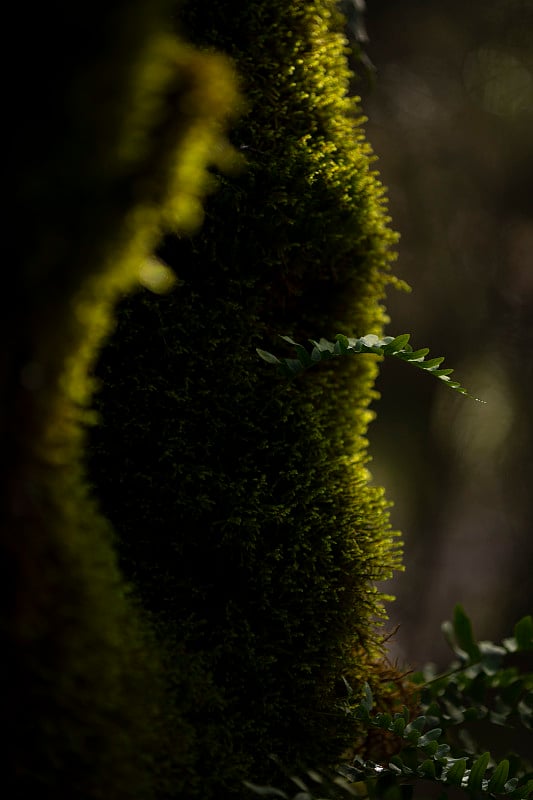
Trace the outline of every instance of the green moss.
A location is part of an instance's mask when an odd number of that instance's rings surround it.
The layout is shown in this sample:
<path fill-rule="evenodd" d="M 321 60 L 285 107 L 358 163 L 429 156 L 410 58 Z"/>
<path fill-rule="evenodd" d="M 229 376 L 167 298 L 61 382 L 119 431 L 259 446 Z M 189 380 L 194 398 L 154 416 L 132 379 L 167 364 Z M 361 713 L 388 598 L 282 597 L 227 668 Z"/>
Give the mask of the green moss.
<path fill-rule="evenodd" d="M 112 328 L 115 299 L 136 283 L 140 265 L 157 244 L 165 226 L 188 231 L 198 222 L 198 204 L 210 179 L 205 168 L 212 148 L 228 153 L 219 128 L 235 96 L 227 64 L 191 51 L 175 40 L 167 20 L 169 3 L 145 1 L 107 3 L 96 1 L 81 14 L 70 15 L 64 3 L 51 2 L 40 8 L 17 7 L 10 18 L 25 64 L 10 82 L 9 118 L 14 134 L 6 180 L 11 208 L 10 224 L 6 226 L 7 266 L 2 275 L 2 313 L 0 317 L 0 541 L 2 597 L 0 616 L 3 691 L 2 726 L 5 736 L 2 787 L 7 796 L 121 800 L 152 797 L 168 780 L 178 787 L 187 777 L 191 730 L 176 711 L 174 720 L 165 719 L 162 710 L 170 690 L 149 624 L 117 566 L 112 532 L 90 496 L 82 466 L 85 431 L 93 382 L 89 373 L 103 337 Z M 172 763 L 169 775 L 168 739 L 172 737 Z"/>
<path fill-rule="evenodd" d="M 93 434 L 92 475 L 103 506 L 118 531 L 121 563 L 166 645 L 178 683 L 195 662 L 209 691 L 195 706 L 186 701 L 186 718 L 194 726 L 203 797 L 238 794 L 242 777 L 267 777 L 269 752 L 290 764 L 334 764 L 353 733 L 338 706 L 343 676 L 356 687 L 367 677 L 380 650 L 375 618 L 385 615 L 376 585 L 400 566 L 397 540 L 391 531 L 383 491 L 369 485 L 365 439 L 378 363 L 371 357 L 314 370 L 289 386 L 279 381 L 255 354 L 255 346 L 271 348 L 278 332 L 298 337 L 381 331 L 386 317 L 382 305 L 395 238 L 388 227 L 383 191 L 372 168 L 373 155 L 363 137 L 358 100 L 346 96 L 349 75 L 334 2 L 216 2 L 184 5 L 182 24 L 197 45 L 223 50 L 234 59 L 247 105 L 232 137 L 247 159 L 247 167 L 237 177 L 220 179 L 220 190 L 208 201 L 203 229 L 197 237 L 168 237 L 159 254 L 175 269 L 181 286 L 164 298 L 142 293 L 122 303 L 117 329 L 98 366 L 100 427 Z"/>

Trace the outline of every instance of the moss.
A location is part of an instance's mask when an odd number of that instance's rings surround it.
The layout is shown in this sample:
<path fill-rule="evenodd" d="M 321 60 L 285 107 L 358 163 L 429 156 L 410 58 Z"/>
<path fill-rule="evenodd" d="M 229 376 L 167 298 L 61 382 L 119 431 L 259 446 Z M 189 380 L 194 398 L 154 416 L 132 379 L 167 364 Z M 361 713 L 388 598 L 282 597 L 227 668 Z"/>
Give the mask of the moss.
<path fill-rule="evenodd" d="M 268 778 L 268 753 L 275 753 L 288 764 L 334 764 L 354 733 L 338 708 L 341 675 L 357 686 L 368 677 L 381 650 L 375 620 L 385 614 L 375 583 L 386 579 L 399 564 L 398 542 L 390 528 L 384 491 L 369 484 L 365 438 L 378 363 L 371 357 L 314 370 L 289 386 L 281 383 L 255 355 L 255 346 L 277 347 L 276 333 L 304 336 L 380 332 L 386 319 L 382 303 L 395 239 L 388 226 L 383 190 L 372 167 L 373 155 L 364 138 L 358 100 L 347 96 L 349 74 L 334 2 L 235 2 L 186 3 L 179 21 L 198 46 L 225 51 L 234 60 L 247 105 L 232 141 L 247 158 L 247 167 L 237 177 L 219 179 L 220 190 L 208 201 L 202 233 L 193 237 L 168 237 L 159 255 L 176 270 L 181 286 L 164 298 L 142 293 L 121 304 L 117 329 L 99 364 L 101 424 L 92 437 L 92 475 L 103 506 L 118 531 L 121 566 L 136 585 L 141 602 L 153 616 L 161 641 L 166 641 L 178 683 L 196 661 L 218 700 L 188 706 L 184 714 L 196 730 L 203 797 L 238 794 L 242 777 Z"/>
<path fill-rule="evenodd" d="M 209 180 L 205 167 L 211 148 L 228 151 L 219 129 L 234 96 L 229 68 L 219 60 L 201 55 L 178 43 L 168 25 L 168 3 L 143 1 L 108 3 L 96 1 L 81 15 L 70 15 L 63 3 L 52 2 L 41 8 L 16 7 L 10 18 L 26 62 L 10 83 L 9 118 L 14 133 L 7 179 L 12 215 L 6 230 L 8 265 L 2 276 L 3 306 L 0 318 L 0 546 L 2 570 L 1 636 L 5 767 L 1 782 L 8 796 L 104 799 L 149 798 L 170 779 L 176 786 L 188 770 L 190 726 L 177 715 L 173 721 L 162 718 L 167 681 L 147 616 L 134 598 L 116 563 L 113 534 L 88 491 L 82 460 L 93 380 L 89 373 L 102 339 L 112 327 L 116 297 L 135 285 L 140 263 L 155 247 L 165 226 L 188 231 L 198 220 L 198 204 Z M 168 773 L 168 737 L 172 737 L 174 775 Z"/>

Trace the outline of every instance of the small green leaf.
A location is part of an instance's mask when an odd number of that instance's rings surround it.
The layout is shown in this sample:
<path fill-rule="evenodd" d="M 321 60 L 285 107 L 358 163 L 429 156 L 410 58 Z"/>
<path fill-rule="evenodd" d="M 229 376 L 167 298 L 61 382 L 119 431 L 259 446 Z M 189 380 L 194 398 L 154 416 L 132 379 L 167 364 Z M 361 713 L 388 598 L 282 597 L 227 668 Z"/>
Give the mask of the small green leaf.
<path fill-rule="evenodd" d="M 272 364 L 280 365 L 281 361 L 277 357 L 270 353 L 266 351 L 256 348 L 256 351 L 260 358 L 266 362 Z"/>
<path fill-rule="evenodd" d="M 415 728 L 421 732 L 426 724 L 426 717 L 425 715 L 421 715 L 417 717 L 410 723 L 411 728 Z"/>
<path fill-rule="evenodd" d="M 436 779 L 435 762 L 431 759 L 427 759 L 422 762 L 418 768 L 418 773 L 422 776 L 429 779 Z"/>
<path fill-rule="evenodd" d="M 313 345 L 321 352 L 326 352 L 333 353 L 334 349 L 334 344 L 331 342 L 323 338 L 321 338 L 318 342 L 314 340 L 310 340 Z"/>
<path fill-rule="evenodd" d="M 410 334 L 403 334 L 394 338 L 389 342 L 388 342 L 384 348 L 385 353 L 394 353 L 404 349 L 409 341 L 410 337 Z"/>
<path fill-rule="evenodd" d="M 433 374 L 434 374 L 443 380 L 448 380 L 448 376 L 454 372 L 454 368 L 444 368 L 446 369 L 439 370 L 435 370 Z"/>
<path fill-rule="evenodd" d="M 430 371 L 434 370 L 437 367 L 444 361 L 444 357 L 439 357 L 425 361 L 423 365 L 425 370 Z"/>
<path fill-rule="evenodd" d="M 514 630 L 514 636 L 516 640 L 518 650 L 533 650 L 533 617 L 529 615 L 524 617 L 516 623 Z"/>
<path fill-rule="evenodd" d="M 419 739 L 417 746 L 422 749 L 427 755 L 431 756 L 435 755 L 438 749 L 438 742 L 434 741 L 430 741 L 423 744 L 421 744 Z"/>
<path fill-rule="evenodd" d="M 509 760 L 504 759 L 496 767 L 489 781 L 488 788 L 489 792 L 501 793 L 503 790 L 507 781 L 509 770 Z"/>
<path fill-rule="evenodd" d="M 290 336 L 286 335 L 280 335 L 280 338 L 287 342 L 288 343 L 294 346 L 297 344 Z"/>
<path fill-rule="evenodd" d="M 404 356 L 402 356 L 405 360 L 410 361 L 422 361 L 429 352 L 429 348 L 423 348 L 416 351 L 414 351 Z"/>
<path fill-rule="evenodd" d="M 446 772 L 446 776 L 445 778 L 447 783 L 454 786 L 460 786 L 466 770 L 466 759 L 462 758 L 457 760 Z"/>
<path fill-rule="evenodd" d="M 496 645 L 491 642 L 479 642 L 479 649 L 481 653 L 481 665 L 487 674 L 492 675 L 496 674 L 501 667 L 503 659 L 507 655 L 507 651 L 503 647 Z"/>
<path fill-rule="evenodd" d="M 391 725 L 392 720 L 392 716 L 387 713 L 380 713 L 375 719 L 376 724 L 383 730 L 388 730 Z"/>
<path fill-rule="evenodd" d="M 465 651 L 473 662 L 479 661 L 481 656 L 479 648 L 474 639 L 471 621 L 460 604 L 457 604 L 454 609 L 453 624 L 454 635 L 460 648 Z"/>
<path fill-rule="evenodd" d="M 367 335 L 360 337 L 360 341 L 367 347 L 373 348 L 375 347 L 379 347 L 380 343 L 380 340 L 378 336 L 374 334 L 367 334 Z"/>
<path fill-rule="evenodd" d="M 480 791 L 482 788 L 482 781 L 490 759 L 490 752 L 485 752 L 475 761 L 470 771 L 467 785 L 470 790 L 475 791 Z"/>
<path fill-rule="evenodd" d="M 418 743 L 419 747 L 424 747 L 428 742 L 432 742 L 440 737 L 442 733 L 442 728 L 434 728 L 429 731 L 423 735 L 420 739 Z"/>
<path fill-rule="evenodd" d="M 322 360 L 322 355 L 318 347 L 315 345 L 312 350 L 311 355 L 311 359 L 313 363 L 317 363 Z"/>
<path fill-rule="evenodd" d="M 406 724 L 404 717 L 400 717 L 395 719 L 393 725 L 393 732 L 396 734 L 401 736 L 404 732 Z"/>
<path fill-rule="evenodd" d="M 373 706 L 373 696 L 372 691 L 368 683 L 365 683 L 363 687 L 363 697 L 360 705 L 368 712 L 370 712 Z"/>
<path fill-rule="evenodd" d="M 339 346 L 341 355 L 347 351 L 350 344 L 348 337 L 342 334 L 337 334 L 335 337 L 336 342 Z"/>
<path fill-rule="evenodd" d="M 465 651 L 460 649 L 457 644 L 456 639 L 454 632 L 454 628 L 452 622 L 446 620 L 441 625 L 441 630 L 448 644 L 454 652 L 464 661 L 468 660 L 468 655 Z"/>
<path fill-rule="evenodd" d="M 515 637 L 509 637 L 504 639 L 502 643 L 506 649 L 509 653 L 513 653 L 517 651 L 518 645 Z"/>
<path fill-rule="evenodd" d="M 301 345 L 295 343 L 295 349 L 299 360 L 304 368 L 311 366 L 313 363 L 312 359 L 306 348 Z"/>

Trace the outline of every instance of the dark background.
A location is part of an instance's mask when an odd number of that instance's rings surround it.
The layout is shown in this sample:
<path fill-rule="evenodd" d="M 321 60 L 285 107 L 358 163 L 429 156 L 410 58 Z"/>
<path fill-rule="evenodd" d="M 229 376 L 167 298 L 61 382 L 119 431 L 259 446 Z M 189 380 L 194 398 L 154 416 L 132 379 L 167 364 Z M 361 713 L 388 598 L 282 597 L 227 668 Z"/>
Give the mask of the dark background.
<path fill-rule="evenodd" d="M 387 333 L 411 332 L 414 347 L 429 347 L 433 356 L 446 355 L 446 366 L 455 368 L 455 377 L 487 405 L 458 395 L 431 377 L 390 359 L 383 365 L 378 387 L 382 397 L 375 407 L 379 417 L 370 428 L 373 476 L 394 502 L 393 525 L 404 532 L 406 571 L 387 586 L 398 598 L 390 607 L 391 626 L 402 625 L 390 648 L 399 661 L 416 666 L 430 659 L 445 664 L 449 653 L 440 633 L 440 621 L 450 617 L 455 602 L 461 602 L 471 617 L 478 637 L 496 640 L 511 634 L 514 622 L 533 608 L 533 2 L 429 2 L 368 0 L 366 18 L 369 41 L 364 48 L 376 71 L 370 70 L 354 84 L 368 118 L 367 135 L 379 159 L 376 165 L 388 190 L 393 227 L 401 233 L 396 274 L 413 286 L 411 295 L 390 291 L 387 306 L 392 320 Z"/>

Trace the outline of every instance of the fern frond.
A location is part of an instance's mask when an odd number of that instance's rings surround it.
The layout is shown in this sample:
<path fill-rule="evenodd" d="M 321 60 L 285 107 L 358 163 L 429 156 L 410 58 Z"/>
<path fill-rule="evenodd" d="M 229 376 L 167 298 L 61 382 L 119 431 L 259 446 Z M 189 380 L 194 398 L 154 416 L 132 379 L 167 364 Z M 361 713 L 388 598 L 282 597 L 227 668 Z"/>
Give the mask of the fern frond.
<path fill-rule="evenodd" d="M 342 334 L 337 334 L 334 342 L 323 338 L 317 341 L 309 340 L 313 346 L 310 351 L 287 335 L 279 337 L 296 348 L 296 358 L 279 358 L 269 352 L 259 349 L 255 352 L 266 362 L 277 366 L 283 376 L 291 378 L 322 361 L 334 358 L 359 354 L 372 354 L 382 356 L 391 356 L 410 363 L 443 381 L 450 388 L 479 402 L 486 402 L 473 396 L 458 382 L 449 378 L 454 369 L 440 369 L 444 357 L 426 359 L 430 349 L 424 348 L 416 350 L 409 344 L 410 334 L 405 334 L 395 337 L 388 336 L 381 338 L 374 334 L 370 334 L 357 338 L 349 338 Z"/>
<path fill-rule="evenodd" d="M 365 800 L 404 800 L 414 787 L 429 782 L 438 785 L 441 798 L 456 797 L 458 789 L 470 800 L 527 800 L 533 797 L 533 773 L 530 754 L 513 752 L 508 758 L 491 758 L 491 754 L 471 738 L 474 751 L 463 747 L 461 740 L 451 734 L 469 722 L 483 719 L 486 723 L 521 730 L 526 737 L 533 726 L 533 672 L 511 664 L 517 653 L 525 659 L 533 653 L 533 618 L 527 615 L 516 623 L 513 637 L 504 639 L 501 645 L 476 640 L 470 619 L 461 605 L 456 605 L 452 621 L 443 625 L 443 631 L 458 660 L 453 662 L 451 670 L 426 682 L 421 673 L 413 675 L 414 682 L 420 684 L 420 713 L 413 719 L 408 708 L 396 713 L 375 713 L 371 687 L 365 684 L 353 713 L 366 730 L 377 729 L 396 736 L 401 746 L 398 753 L 390 757 L 385 754 L 376 762 L 357 755 L 351 763 L 342 763 L 337 768 L 336 777 L 319 775 L 316 771 L 308 772 L 305 785 L 300 779 L 292 778 L 300 791 L 293 796 L 274 788 L 246 784 L 253 793 L 268 797 L 283 797 L 287 800 L 339 800 L 347 795 Z"/>

